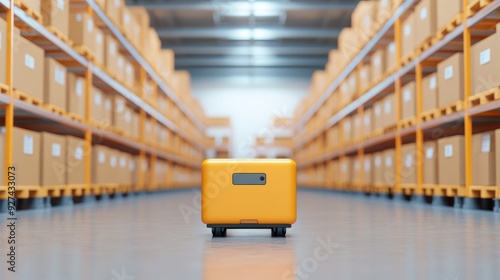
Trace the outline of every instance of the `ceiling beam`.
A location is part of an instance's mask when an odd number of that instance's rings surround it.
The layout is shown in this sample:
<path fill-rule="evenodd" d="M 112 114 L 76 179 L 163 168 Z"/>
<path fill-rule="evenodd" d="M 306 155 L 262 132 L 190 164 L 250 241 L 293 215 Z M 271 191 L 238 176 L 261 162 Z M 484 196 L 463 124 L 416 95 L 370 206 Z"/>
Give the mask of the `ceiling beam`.
<path fill-rule="evenodd" d="M 337 10 L 348 11 L 354 9 L 357 4 L 356 2 L 342 2 L 338 1 L 328 2 L 311 2 L 307 1 L 299 2 L 291 2 L 287 1 L 283 2 L 264 1 L 246 2 L 213 1 L 173 2 L 161 1 L 163 2 L 139 1 L 127 1 L 127 4 L 133 6 L 143 6 L 149 10 L 169 10 L 173 11 L 186 10 L 210 11 L 223 10 L 256 10 L 279 11 L 290 11 Z"/>
<path fill-rule="evenodd" d="M 215 39 L 238 40 L 266 40 L 289 39 L 300 39 L 323 38 L 338 38 L 338 37 L 342 29 L 332 28 L 299 28 L 283 27 L 257 28 L 253 29 L 247 28 L 223 27 L 209 27 L 205 28 L 162 28 L 156 29 L 160 38 L 180 38 Z"/>
<path fill-rule="evenodd" d="M 336 48 L 335 46 L 323 45 L 325 44 L 317 45 L 313 44 L 309 45 L 300 45 L 296 46 L 292 45 L 256 46 L 235 46 L 230 44 L 224 45 L 201 45 L 197 44 L 195 45 L 191 44 L 177 45 L 172 46 L 165 43 L 164 48 L 173 49 L 176 55 L 220 55 L 243 56 L 261 56 L 280 55 L 321 56 L 327 55 L 330 50 Z"/>
<path fill-rule="evenodd" d="M 292 56 L 290 57 L 263 56 L 259 57 L 245 57 L 237 56 L 235 57 L 228 56 L 224 57 L 177 57 L 175 63 L 177 67 L 254 67 L 314 67 L 323 68 L 327 61 L 327 58 L 319 58 L 297 57 Z"/>

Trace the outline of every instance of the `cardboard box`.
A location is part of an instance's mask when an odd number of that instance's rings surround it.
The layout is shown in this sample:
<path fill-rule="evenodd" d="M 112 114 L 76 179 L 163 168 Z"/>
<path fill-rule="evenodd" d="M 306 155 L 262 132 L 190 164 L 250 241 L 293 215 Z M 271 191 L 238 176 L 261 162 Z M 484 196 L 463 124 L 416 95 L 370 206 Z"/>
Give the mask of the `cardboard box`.
<path fill-rule="evenodd" d="M 127 153 L 121 152 L 119 154 L 119 171 L 121 179 L 121 184 L 129 185 L 132 183 L 132 179 L 128 170 L 129 169 L 129 165 L 131 161 L 131 155 Z"/>
<path fill-rule="evenodd" d="M 138 138 L 139 136 L 139 114 L 136 112 L 132 110 L 131 111 L 131 136 L 135 138 Z"/>
<path fill-rule="evenodd" d="M 366 186 L 372 186 L 373 184 L 373 158 L 372 154 L 365 154 L 364 157 L 363 170 L 364 168 L 363 184 Z"/>
<path fill-rule="evenodd" d="M 363 131 L 361 116 L 357 115 L 359 114 L 354 114 L 352 118 L 353 132 L 353 140 L 358 140 L 362 137 Z"/>
<path fill-rule="evenodd" d="M 134 46 L 137 46 L 141 44 L 141 28 L 135 16 L 133 15 L 128 7 L 124 6 L 122 9 L 122 18 L 121 25 L 124 31 L 126 36 L 129 40 Z"/>
<path fill-rule="evenodd" d="M 389 149 L 382 152 L 383 164 L 383 175 L 382 180 L 384 185 L 390 186 L 394 186 L 395 184 L 396 173 L 395 166 L 396 163 L 395 158 L 395 150 L 393 149 Z"/>
<path fill-rule="evenodd" d="M 404 21 L 402 27 L 402 58 L 406 57 L 414 51 L 416 43 L 415 40 L 416 33 L 414 24 L 415 22 L 415 17 L 414 13 L 411 13 Z"/>
<path fill-rule="evenodd" d="M 363 182 L 361 179 L 362 163 L 360 163 L 360 159 L 357 157 L 352 157 L 351 162 L 351 167 L 352 173 L 350 182 L 357 185 L 362 184 Z"/>
<path fill-rule="evenodd" d="M 66 185 L 77 184 L 85 184 L 85 170 L 84 157 L 86 153 L 85 150 L 85 141 L 79 138 L 74 137 L 70 136 L 66 136 Z"/>
<path fill-rule="evenodd" d="M 387 69 L 391 69 L 392 68 L 396 65 L 397 61 L 396 46 L 394 42 L 392 42 L 386 46 L 386 65 Z"/>
<path fill-rule="evenodd" d="M 378 24 L 376 24 L 378 20 L 377 17 L 377 13 L 379 6 L 377 1 L 360 1 L 357 5 L 352 14 L 351 19 L 351 26 L 358 32 L 358 36 L 361 42 L 366 42 L 377 30 Z"/>
<path fill-rule="evenodd" d="M 371 65 L 369 64 L 364 64 L 361 68 L 359 75 L 359 88 L 361 92 L 359 93 L 364 93 L 371 85 L 372 80 L 371 75 Z"/>
<path fill-rule="evenodd" d="M 15 167 L 16 181 L 16 186 L 39 186 L 41 181 L 40 174 L 41 144 L 40 133 L 15 127 L 13 129 L 13 139 L 12 141 L 13 145 L 12 154 L 13 166 Z M 5 148 L 5 129 L 3 126 L 0 130 L 0 151 L 0 168 L 5 171 L 0 172 L 0 184 L 4 186 L 7 168 L 5 166 Z"/>
<path fill-rule="evenodd" d="M 416 166 L 417 157 L 416 144 L 414 143 L 402 145 L 401 152 L 401 182 L 404 184 L 417 184 L 417 164 Z"/>
<path fill-rule="evenodd" d="M 464 90 L 463 77 L 464 73 L 463 68 L 463 53 L 456 53 L 447 59 L 438 64 L 438 87 L 439 91 L 438 98 L 438 105 L 441 109 L 441 107 L 447 106 L 456 101 L 464 99 Z"/>
<path fill-rule="evenodd" d="M 115 73 L 118 80 L 119 81 L 124 84 L 126 83 L 125 80 L 125 58 L 123 55 L 119 54 L 118 53 L 117 60 L 117 70 Z"/>
<path fill-rule="evenodd" d="M 124 80 L 125 86 L 126 86 L 130 89 L 135 90 L 136 86 L 136 74 L 134 65 L 127 59 L 125 59 L 125 67 Z"/>
<path fill-rule="evenodd" d="M 113 100 L 114 102 L 113 95 L 111 94 L 103 94 L 103 97 L 102 122 L 106 124 L 112 125 L 113 121 Z"/>
<path fill-rule="evenodd" d="M 372 155 L 373 163 L 373 168 L 372 166 L 373 171 L 373 175 L 372 179 L 374 185 L 380 185 L 385 183 L 384 178 L 384 159 L 382 152 L 377 152 Z"/>
<path fill-rule="evenodd" d="M 41 0 L 23 0 L 22 3 L 26 5 L 34 11 L 40 13 L 41 13 Z"/>
<path fill-rule="evenodd" d="M 492 35 L 473 45 L 471 52 L 471 62 L 472 94 L 479 94 L 496 87 L 500 86 L 500 71 L 498 71 L 498 66 L 500 62 L 500 33 L 498 33 Z"/>
<path fill-rule="evenodd" d="M 465 168 L 464 145 L 464 138 L 461 134 L 457 136 L 443 138 L 438 140 L 438 149 L 439 153 L 438 162 L 438 183 L 442 185 L 465 185 Z"/>
<path fill-rule="evenodd" d="M 500 174 L 500 129 L 499 129 L 495 131 L 495 155 L 496 153 L 495 160 L 495 172 L 496 174 Z M 499 186 L 500 186 L 500 175 L 496 175 L 496 185 Z"/>
<path fill-rule="evenodd" d="M 147 31 L 150 25 L 150 20 L 149 15 L 146 9 L 143 7 L 133 6 L 135 7 L 128 7 L 129 11 L 137 22 L 138 29 L 140 32 L 140 38 L 139 43 L 137 47 L 141 50 L 145 50 L 145 47 L 147 39 Z"/>
<path fill-rule="evenodd" d="M 122 19 L 122 9 L 125 5 L 123 1 L 124 0 L 108 0 L 106 1 L 105 2 L 105 11 L 110 20 L 116 25 L 119 27 Z"/>
<path fill-rule="evenodd" d="M 112 35 L 108 34 L 105 37 L 105 52 L 104 61 L 105 65 L 109 72 L 117 76 L 119 76 L 119 72 L 120 72 L 118 61 L 120 56 L 119 51 L 119 43 Z"/>
<path fill-rule="evenodd" d="M 51 104 L 66 110 L 67 98 L 67 72 L 66 68 L 55 60 L 51 58 L 45 58 L 45 73 L 46 77 L 44 91 L 44 103 Z"/>
<path fill-rule="evenodd" d="M 437 141 L 429 141 L 424 143 L 423 148 L 423 184 L 429 184 L 431 185 L 438 184 L 438 158 Z"/>
<path fill-rule="evenodd" d="M 379 3 L 379 9 L 377 15 L 377 21 L 379 24 L 383 24 L 391 17 L 393 13 L 392 10 L 394 9 L 393 0 L 380 0 Z"/>
<path fill-rule="evenodd" d="M 158 66 L 159 75 L 165 78 L 172 74 L 175 70 L 175 55 L 173 50 L 169 49 L 162 49 L 159 55 Z"/>
<path fill-rule="evenodd" d="M 416 102 L 415 98 L 416 94 L 415 92 L 416 90 L 416 86 L 414 81 L 407 83 L 402 89 L 402 119 L 406 119 L 408 118 L 415 117 L 416 113 Z"/>
<path fill-rule="evenodd" d="M 85 79 L 72 73 L 68 73 L 67 84 L 67 91 L 68 93 L 67 98 L 67 102 L 66 111 L 73 113 L 82 117 L 85 117 Z"/>
<path fill-rule="evenodd" d="M 94 52 L 95 59 L 96 63 L 100 66 L 105 64 L 105 35 L 103 31 L 99 28 L 95 27 L 94 31 L 95 37 L 94 35 L 95 40 L 93 52 Z"/>
<path fill-rule="evenodd" d="M 327 163 L 326 174 L 326 184 L 327 188 L 332 188 L 335 182 L 335 181 L 338 177 L 338 165 L 337 165 L 335 160 L 332 160 Z"/>
<path fill-rule="evenodd" d="M 92 184 L 100 184 L 109 183 L 108 179 L 110 175 L 109 164 L 109 149 L 105 146 L 97 145 L 92 146 Z"/>
<path fill-rule="evenodd" d="M 338 175 L 339 175 L 339 180 L 337 181 L 341 184 L 343 184 L 350 183 L 352 180 L 352 173 L 353 175 L 352 168 L 352 158 L 350 157 L 346 157 L 340 160 L 339 161 L 339 165 L 340 171 Z"/>
<path fill-rule="evenodd" d="M 7 34 L 7 25 L 3 18 L 0 18 L 0 65 L 2 65 L 2 67 L 0 67 L 0 83 L 5 84 L 7 79 L 6 74 L 6 69 L 7 61 L 6 63 L 7 53 L 7 47 L 5 42 L 7 41 L 6 32 Z"/>
<path fill-rule="evenodd" d="M 422 102 L 423 106 L 423 112 L 429 111 L 437 108 L 438 93 L 437 84 L 437 73 L 433 73 L 423 78 L 422 83 L 423 83 L 422 88 L 422 94 L 423 98 Z"/>
<path fill-rule="evenodd" d="M 373 108 L 367 108 L 366 110 L 365 108 L 363 119 L 363 128 L 362 136 L 365 137 L 371 135 L 373 132 L 374 121 L 373 123 L 374 116 L 374 113 Z"/>
<path fill-rule="evenodd" d="M 473 146 L 473 153 L 472 176 L 472 184 L 478 186 L 492 186 L 496 185 L 496 181 L 495 154 L 495 145 L 496 141 L 495 136 L 495 132 L 484 132 L 486 133 L 474 134 L 472 138 Z"/>
<path fill-rule="evenodd" d="M 101 122 L 105 121 L 104 120 L 104 96 L 103 92 L 99 89 L 93 86 L 92 91 L 91 114 L 91 118 L 96 121 Z"/>
<path fill-rule="evenodd" d="M 347 116 L 340 122 L 342 122 L 343 136 L 343 143 L 345 144 L 353 140 L 353 131 L 354 131 L 352 122 L 351 117 Z"/>
<path fill-rule="evenodd" d="M 359 93 L 359 86 L 357 74 L 355 71 L 348 76 L 348 87 L 350 94 L 351 97 L 357 97 Z"/>
<path fill-rule="evenodd" d="M 385 73 L 386 67 L 386 54 L 385 49 L 381 48 L 373 53 L 371 57 L 371 77 L 372 81 L 376 81 L 380 79 Z"/>
<path fill-rule="evenodd" d="M 41 169 L 40 173 L 41 177 L 41 185 L 45 186 L 64 185 L 66 181 L 66 137 L 45 132 L 41 132 Z"/>
<path fill-rule="evenodd" d="M 117 179 L 121 174 L 120 175 L 119 162 L 119 158 L 120 152 L 114 149 L 108 148 L 108 151 L 107 149 L 109 159 L 107 168 L 109 172 L 107 175 L 106 180 L 107 183 L 117 183 L 115 182 L 122 183 L 121 179 Z"/>
<path fill-rule="evenodd" d="M 438 30 L 442 28 L 448 24 L 454 16 L 455 16 L 461 12 L 462 12 L 463 5 L 463 1 L 461 0 L 438 0 L 440 1 L 435 1 L 437 6 L 437 19 L 436 26 Z"/>
<path fill-rule="evenodd" d="M 14 44 L 16 47 L 14 51 L 13 63 L 13 84 L 14 88 L 41 100 L 44 100 L 44 50 L 30 42 L 30 41 L 21 36 L 18 33 L 14 33 Z"/>
<path fill-rule="evenodd" d="M 161 42 L 155 29 L 150 27 L 147 31 L 146 52 L 146 56 L 151 65 L 156 68 L 157 64 L 157 60 L 159 56 L 159 53 L 161 49 Z"/>
<path fill-rule="evenodd" d="M 69 33 L 69 13 L 70 15 L 69 6 L 70 0 L 41 0 L 41 13 L 44 26 L 49 26 L 53 27 L 67 37 Z"/>
<path fill-rule="evenodd" d="M 373 112 L 374 116 L 372 128 L 374 130 L 382 129 L 382 128 L 386 127 L 386 120 L 384 116 L 383 109 L 383 99 L 379 101 L 378 101 L 373 104 Z"/>
<path fill-rule="evenodd" d="M 395 99 L 395 95 L 396 94 L 392 93 L 388 95 L 383 99 L 383 114 L 384 122 L 386 126 L 386 127 L 383 128 L 389 128 L 395 126 L 397 123 L 398 117 L 396 113 L 396 109 L 395 106 L 396 104 Z"/>
<path fill-rule="evenodd" d="M 440 1 L 432 0 L 421 0 L 417 5 L 415 9 L 415 42 L 416 46 L 420 46 L 424 44 L 428 40 L 436 34 L 437 18 L 437 2 Z"/>
<path fill-rule="evenodd" d="M 70 13 L 69 28 L 69 39 L 72 40 L 75 46 L 79 46 L 81 45 L 86 46 L 90 50 L 95 50 L 95 28 L 94 23 L 92 18 L 90 18 L 88 14 L 84 12 L 78 13 Z"/>
<path fill-rule="evenodd" d="M 344 54 L 345 58 L 350 59 L 354 55 L 359 52 L 361 45 L 360 47 L 360 42 L 359 42 L 356 30 L 352 28 L 343 28 L 339 35 L 338 40 L 338 49 Z"/>

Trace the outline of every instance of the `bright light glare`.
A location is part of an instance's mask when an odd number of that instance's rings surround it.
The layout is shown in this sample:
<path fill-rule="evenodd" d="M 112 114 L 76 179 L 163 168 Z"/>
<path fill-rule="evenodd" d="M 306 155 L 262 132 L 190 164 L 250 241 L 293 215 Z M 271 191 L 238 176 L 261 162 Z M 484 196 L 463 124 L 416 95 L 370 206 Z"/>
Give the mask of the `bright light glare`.
<path fill-rule="evenodd" d="M 234 17 L 247 17 L 251 16 L 260 17 L 269 17 L 280 16 L 281 12 L 273 9 L 272 5 L 270 3 L 258 2 L 244 2 L 242 3 L 228 3 L 222 4 L 219 8 L 219 12 L 221 16 Z"/>

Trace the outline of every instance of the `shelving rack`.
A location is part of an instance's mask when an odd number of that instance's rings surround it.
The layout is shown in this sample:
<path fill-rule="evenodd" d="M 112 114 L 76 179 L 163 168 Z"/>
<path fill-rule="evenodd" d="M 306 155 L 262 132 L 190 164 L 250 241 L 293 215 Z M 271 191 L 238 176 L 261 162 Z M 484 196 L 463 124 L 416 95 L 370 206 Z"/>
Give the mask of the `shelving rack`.
<path fill-rule="evenodd" d="M 0 13 L 5 14 L 7 21 L 7 83 L 1 86 L 0 103 L 5 112 L 3 118 L 5 122 L 5 166 L 12 165 L 12 127 L 18 126 L 37 131 L 41 130 L 64 135 L 71 135 L 85 139 L 84 163 L 85 167 L 85 183 L 78 186 L 17 186 L 18 198 L 47 197 L 50 193 L 63 196 L 86 196 L 147 191 L 188 186 L 200 185 L 199 169 L 209 142 L 205 135 L 205 121 L 199 113 L 195 114 L 180 99 L 145 58 L 141 51 L 130 43 L 120 29 L 108 17 L 101 6 L 93 0 L 70 0 L 71 9 L 84 10 L 96 23 L 119 41 L 121 53 L 131 59 L 140 72 L 140 86 L 142 90 L 148 77 L 156 84 L 158 94 L 165 94 L 181 112 L 179 119 L 174 120 L 169 112 L 160 112 L 155 103 L 144 100 L 144 90 L 134 92 L 115 79 L 104 69 L 94 64 L 92 56 L 74 48 L 63 38 L 45 27 L 16 1 L 0 0 Z M 14 26 L 22 29 L 22 35 L 50 53 L 49 55 L 68 68 L 70 72 L 82 75 L 85 79 L 85 115 L 82 119 L 74 118 L 68 113 L 60 113 L 49 110 L 47 106 L 16 98 L 12 86 L 14 39 Z M 149 175 L 140 169 L 138 186 L 123 186 L 115 184 L 103 185 L 91 184 L 91 152 L 93 144 L 100 144 L 108 146 L 140 156 L 140 162 L 149 161 Z M 122 96 L 139 111 L 139 138 L 135 139 L 130 136 L 119 133 L 109 125 L 97 124 L 90 119 L 90 107 L 92 96 L 92 87 L 96 83 Z M 191 152 L 187 153 L 178 147 L 163 147 L 155 140 L 147 142 L 144 127 L 146 116 L 151 116 L 153 124 L 160 124 L 170 130 L 173 136 L 178 138 L 179 142 L 188 147 Z M 155 165 L 158 159 L 162 159 L 170 163 L 168 185 L 155 185 Z M 7 199 L 7 188 L 3 185 L 0 189 L 0 199 Z M 182 172 L 183 180 L 176 180 L 173 174 Z M 149 179 L 149 185 L 145 184 L 147 175 Z M 63 190 L 57 192 L 53 189 Z"/>
<path fill-rule="evenodd" d="M 402 23 L 419 0 L 406 0 L 398 5 L 393 14 L 372 38 L 354 56 L 349 58 L 349 62 L 324 91 L 304 113 L 295 117 L 294 157 L 298 164 L 298 183 L 305 186 L 379 194 L 391 194 L 411 196 L 431 196 L 455 198 L 455 206 L 460 206 L 461 198 L 478 198 L 495 199 L 497 204 L 500 198 L 500 186 L 472 186 L 472 137 L 473 133 L 497 128 L 500 106 L 498 87 L 487 91 L 481 96 L 489 96 L 486 102 L 478 102 L 478 96 L 471 96 L 471 44 L 494 33 L 494 24 L 499 22 L 500 0 L 491 0 L 463 1 L 463 11 L 450 22 L 445 29 L 439 30 L 432 39 L 418 48 L 409 56 L 402 58 Z M 402 184 L 401 155 L 401 147 L 403 143 L 415 143 L 418 151 L 423 151 L 424 140 L 432 137 L 431 132 L 436 129 L 453 134 L 463 134 L 465 141 L 465 186 L 423 185 L 423 154 L 417 151 L 416 167 L 417 184 Z M 443 108 L 437 108 L 433 114 L 422 111 L 422 79 L 424 74 L 435 68 L 438 63 L 457 51 L 464 52 L 464 92 L 465 98 L 454 106 Z M 388 37 L 395 39 L 397 67 L 388 69 L 382 79 L 373 83 L 366 91 L 357 93 L 353 100 L 348 100 L 345 106 L 330 111 L 326 121 L 321 122 L 319 113 L 349 74 L 359 72 L 360 66 L 378 47 L 383 47 Z M 355 156 L 362 164 L 365 153 L 380 151 L 386 148 L 395 148 L 396 162 L 394 182 L 383 186 L 363 185 L 364 168 L 359 168 L 358 183 L 327 182 L 326 169 L 331 160 L 341 160 L 349 156 Z M 366 106 L 385 95 L 389 90 L 395 92 L 396 100 L 397 127 L 389 129 L 377 131 L 369 135 L 363 135 L 353 141 L 345 141 L 339 128 L 339 143 L 324 143 L 328 129 L 341 124 L 344 118 L 355 113 L 362 118 Z M 416 81 L 416 117 L 411 123 L 401 118 L 402 109 L 401 104 L 403 81 Z M 317 127 L 313 127 L 317 123 L 321 124 Z"/>
<path fill-rule="evenodd" d="M 275 117 L 272 121 L 272 123 L 269 128 L 263 131 L 263 134 L 266 134 L 266 137 L 255 137 L 255 143 L 256 156 L 259 158 L 291 158 L 292 154 L 292 149 L 293 143 L 292 139 L 293 131 L 291 123 L 292 123 L 291 118 L 281 117 Z"/>
<path fill-rule="evenodd" d="M 207 150 L 207 158 L 230 158 L 232 155 L 232 141 L 234 137 L 233 129 L 231 123 L 230 119 L 226 117 L 208 117 L 207 120 L 207 124 L 206 133 L 210 143 Z"/>

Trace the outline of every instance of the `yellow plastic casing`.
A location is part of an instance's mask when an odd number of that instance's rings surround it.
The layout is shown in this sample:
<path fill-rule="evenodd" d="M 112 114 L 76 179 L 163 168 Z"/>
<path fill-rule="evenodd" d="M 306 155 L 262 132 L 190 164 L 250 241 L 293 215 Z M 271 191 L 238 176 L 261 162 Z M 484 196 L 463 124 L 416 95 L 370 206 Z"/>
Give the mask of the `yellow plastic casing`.
<path fill-rule="evenodd" d="M 206 159 L 202 165 L 202 187 L 201 211 L 202 221 L 206 224 L 238 224 L 247 223 L 270 224 L 293 224 L 296 220 L 296 165 L 294 161 L 289 159 Z M 233 185 L 233 177 L 234 173 L 266 173 L 266 185 Z"/>

